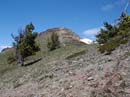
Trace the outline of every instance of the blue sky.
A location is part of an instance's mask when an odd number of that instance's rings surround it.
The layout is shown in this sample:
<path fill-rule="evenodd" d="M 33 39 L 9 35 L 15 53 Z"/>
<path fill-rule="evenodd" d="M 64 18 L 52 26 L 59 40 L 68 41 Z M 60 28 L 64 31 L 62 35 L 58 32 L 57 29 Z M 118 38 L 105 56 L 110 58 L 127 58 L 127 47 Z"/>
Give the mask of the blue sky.
<path fill-rule="evenodd" d="M 11 37 L 11 33 L 15 34 L 16 35 L 19 28 L 24 28 L 26 24 L 30 23 L 31 21 L 35 26 L 35 31 L 40 32 L 41 32 L 49 28 L 60 27 L 66 27 L 71 29 L 75 32 L 82 37 L 90 38 L 91 39 L 95 39 L 94 36 L 99 30 L 103 25 L 103 22 L 107 21 L 112 24 L 114 20 L 119 17 L 125 6 L 128 0 L 0 0 L 0 46 L 0 50 L 5 47 L 7 46 L 11 46 L 13 41 Z M 127 12 L 130 13 L 130 11 Z"/>

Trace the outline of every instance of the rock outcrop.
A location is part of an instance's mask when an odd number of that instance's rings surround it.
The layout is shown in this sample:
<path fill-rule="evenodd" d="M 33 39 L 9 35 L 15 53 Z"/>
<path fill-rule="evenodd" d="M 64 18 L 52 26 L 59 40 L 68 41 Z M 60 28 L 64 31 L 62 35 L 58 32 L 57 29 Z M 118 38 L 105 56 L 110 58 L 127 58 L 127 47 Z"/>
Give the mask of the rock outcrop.
<path fill-rule="evenodd" d="M 71 42 L 76 41 L 80 41 L 80 38 L 77 34 L 76 36 L 76 32 L 75 34 L 72 30 L 65 28 L 51 28 L 53 29 L 49 29 L 43 32 L 42 31 L 40 35 L 44 36 L 45 37 L 49 37 L 50 36 L 52 32 L 56 32 L 59 36 L 59 39 L 61 43 Z"/>

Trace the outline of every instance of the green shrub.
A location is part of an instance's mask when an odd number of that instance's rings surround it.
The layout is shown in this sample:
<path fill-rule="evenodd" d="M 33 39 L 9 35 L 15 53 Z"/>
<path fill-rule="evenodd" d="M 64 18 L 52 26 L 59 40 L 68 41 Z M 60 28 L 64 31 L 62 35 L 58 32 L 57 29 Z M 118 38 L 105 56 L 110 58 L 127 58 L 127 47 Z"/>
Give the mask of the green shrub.
<path fill-rule="evenodd" d="M 9 64 L 11 64 L 16 61 L 15 57 L 11 55 L 9 57 L 8 55 L 7 62 Z"/>
<path fill-rule="evenodd" d="M 66 59 L 71 59 L 78 56 L 82 55 L 86 53 L 86 50 L 82 50 L 84 51 L 77 52 L 70 55 L 65 58 Z"/>
<path fill-rule="evenodd" d="M 122 39 L 121 41 L 120 39 L 120 44 L 126 44 L 128 41 L 128 39 Z"/>
<path fill-rule="evenodd" d="M 112 51 L 116 49 L 119 45 L 119 43 L 117 42 L 110 42 L 112 43 L 107 43 L 103 45 L 99 46 L 99 50 L 101 53 L 105 53 L 107 55 L 111 54 Z"/>
<path fill-rule="evenodd" d="M 130 52 L 126 52 L 125 55 L 130 56 Z"/>

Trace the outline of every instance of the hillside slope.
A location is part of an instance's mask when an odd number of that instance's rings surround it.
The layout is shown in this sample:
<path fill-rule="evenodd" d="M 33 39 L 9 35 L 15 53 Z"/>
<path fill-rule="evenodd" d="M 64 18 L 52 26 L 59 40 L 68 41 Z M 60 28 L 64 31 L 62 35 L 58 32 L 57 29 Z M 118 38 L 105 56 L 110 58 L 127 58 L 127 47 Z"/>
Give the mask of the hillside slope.
<path fill-rule="evenodd" d="M 31 60 L 40 57 L 43 59 L 31 65 L 23 67 L 20 67 L 14 64 L 7 64 L 6 59 L 6 57 L 12 52 L 7 52 L 0 55 L 0 96 L 3 97 L 130 97 L 130 46 L 130 42 L 124 45 L 122 45 L 114 51 L 113 51 L 111 55 L 108 55 L 100 54 L 97 49 L 98 44 L 85 45 L 79 42 L 68 43 L 60 48 L 56 50 L 51 52 L 47 52 L 46 44 L 46 40 L 43 39 L 44 36 L 39 36 L 39 38 L 37 38 L 37 42 L 38 42 L 42 50 L 35 55 L 29 57 L 25 60 Z"/>
<path fill-rule="evenodd" d="M 42 52 L 40 56 L 40 57 L 43 56 L 41 61 L 38 62 L 32 65 L 24 67 L 20 67 L 16 65 L 9 65 L 6 63 L 0 64 L 1 68 L 0 69 L 0 96 L 5 97 L 9 97 L 9 96 L 13 97 L 16 96 L 21 97 L 19 96 L 31 97 L 26 95 L 29 95 L 38 92 L 37 90 L 35 91 L 32 90 L 32 88 L 36 88 L 35 89 L 39 87 L 35 86 L 36 83 L 39 83 L 39 84 L 43 90 L 42 86 L 44 83 L 45 82 L 41 82 L 42 84 L 40 85 L 39 81 L 44 81 L 46 79 L 53 77 L 53 74 L 50 73 L 53 72 L 54 67 L 56 69 L 57 68 L 55 62 L 60 62 L 61 60 L 61 66 L 64 59 L 65 60 L 66 57 L 71 55 L 75 53 L 76 52 L 82 51 L 86 50 L 86 47 L 81 45 L 69 45 L 69 44 L 65 47 L 63 47 L 52 52 L 48 53 L 46 53 Z M 32 56 L 27 59 L 37 58 L 39 54 L 35 55 L 37 56 Z M 16 89 L 20 88 L 21 86 L 21 89 L 19 90 Z M 32 85 L 30 86 L 28 86 L 28 85 Z M 80 46 L 81 48 L 78 47 Z M 26 88 L 26 84 L 27 86 Z M 4 56 L 5 58 L 5 55 Z M 51 80 L 50 81 L 51 83 Z"/>
<path fill-rule="evenodd" d="M 60 58 L 55 59 L 53 55 L 58 53 L 57 52 L 58 50 L 54 52 L 52 52 L 51 56 L 46 57 L 42 59 L 43 60 L 35 64 L 25 67 L 19 67 L 15 66 L 7 69 L 6 71 L 2 72 L 3 71 L 0 72 L 1 76 L 0 83 L 0 95 L 3 97 L 7 97 L 11 96 L 12 97 L 16 96 L 21 97 L 75 97 L 129 97 L 130 89 L 130 70 L 129 72 L 130 66 L 129 67 L 130 62 L 130 58 L 129 54 L 130 46 L 126 46 L 126 45 L 119 48 L 112 53 L 112 55 L 102 55 L 97 51 L 96 50 L 96 46 L 94 45 L 89 45 L 86 50 L 86 54 L 67 60 L 63 59 L 58 59 Z"/>

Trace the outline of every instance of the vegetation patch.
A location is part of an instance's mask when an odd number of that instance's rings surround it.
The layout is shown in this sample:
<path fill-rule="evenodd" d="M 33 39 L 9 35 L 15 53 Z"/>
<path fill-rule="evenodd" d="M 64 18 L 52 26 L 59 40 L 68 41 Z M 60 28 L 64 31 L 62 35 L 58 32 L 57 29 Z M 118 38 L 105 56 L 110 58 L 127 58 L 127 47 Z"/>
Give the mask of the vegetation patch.
<path fill-rule="evenodd" d="M 15 57 L 10 55 L 9 57 L 8 55 L 7 62 L 9 64 L 11 64 L 16 61 Z"/>
<path fill-rule="evenodd" d="M 86 50 L 82 50 L 82 51 L 74 53 L 66 57 L 65 59 L 69 59 L 68 60 L 78 56 L 83 55 L 86 53 Z"/>
<path fill-rule="evenodd" d="M 130 52 L 126 52 L 125 54 L 126 56 L 130 56 Z"/>
<path fill-rule="evenodd" d="M 105 44 L 98 47 L 100 52 L 103 53 L 105 53 L 107 55 L 112 54 L 110 53 L 122 44 L 125 44 L 129 41 L 126 39 L 123 40 L 123 39 L 119 41 L 116 40 Z"/>
<path fill-rule="evenodd" d="M 122 44 L 126 44 L 129 40 L 130 36 L 130 16 L 128 16 L 124 15 L 124 16 L 119 18 L 118 21 L 119 22 L 115 25 L 112 25 L 106 22 L 105 24 L 104 22 L 104 28 L 99 31 L 101 32 L 97 35 L 96 35 L 98 43 L 100 44 L 104 44 L 99 46 L 99 50 L 101 53 L 110 54 L 112 54 L 110 53 Z"/>

